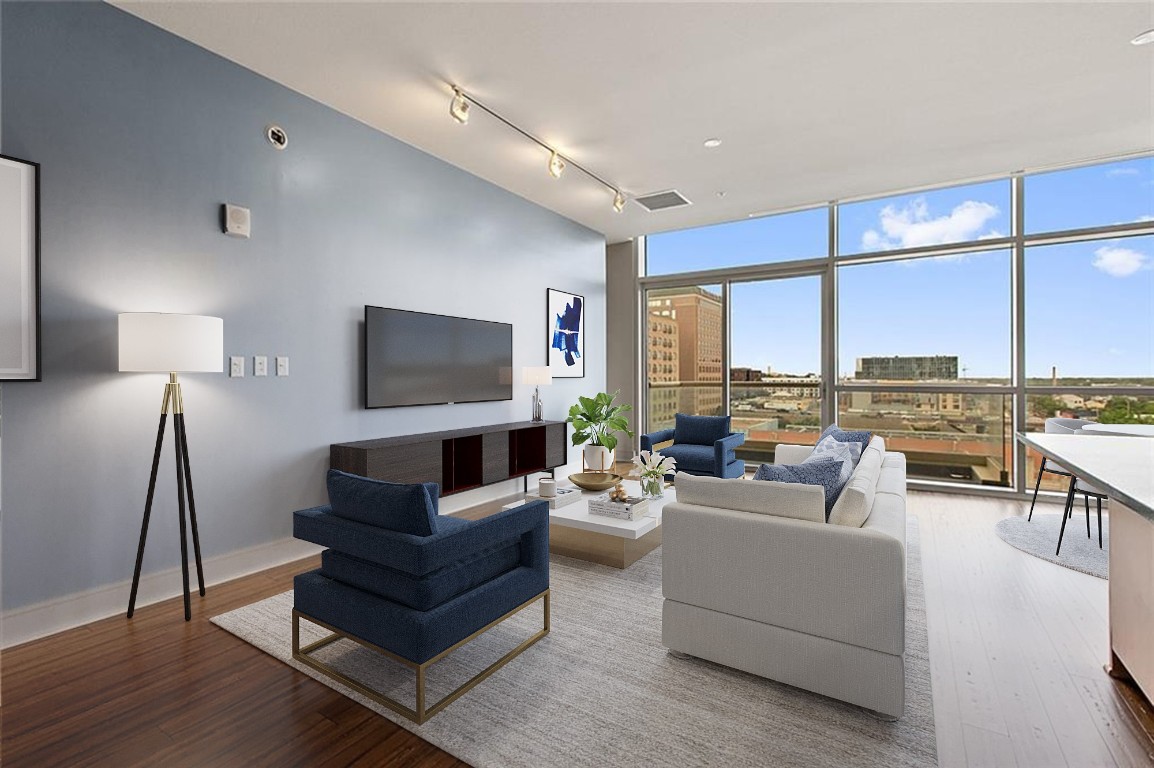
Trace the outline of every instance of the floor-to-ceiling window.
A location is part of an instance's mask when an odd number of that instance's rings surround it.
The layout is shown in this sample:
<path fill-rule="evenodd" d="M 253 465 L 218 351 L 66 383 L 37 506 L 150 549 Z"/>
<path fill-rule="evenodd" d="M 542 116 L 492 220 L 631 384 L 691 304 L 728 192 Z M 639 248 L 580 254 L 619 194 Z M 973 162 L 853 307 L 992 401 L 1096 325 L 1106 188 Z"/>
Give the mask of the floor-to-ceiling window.
<path fill-rule="evenodd" d="M 736 281 L 730 284 L 730 321 L 729 412 L 732 417 L 732 429 L 746 433 L 746 442 L 738 451 L 739 457 L 757 463 L 772 462 L 774 449 L 778 443 L 813 444 L 822 428 L 821 350 L 822 346 L 821 302 L 821 275 L 806 275 L 753 281 Z"/>
<path fill-rule="evenodd" d="M 649 316 L 645 335 L 649 429 L 671 425 L 674 413 L 728 413 L 747 436 L 745 459 L 768 462 L 778 442 L 810 443 L 829 421 L 878 432 L 908 457 L 911 478 L 955 484 L 1032 488 L 1037 457 L 1023 453 L 1014 440 L 1014 431 L 1042 429 L 1046 418 L 1057 415 L 1112 421 L 1154 421 L 1154 158 L 1145 157 L 827 206 L 646 238 L 646 274 L 641 280 Z M 697 308 L 707 305 L 715 324 L 680 318 L 674 301 Z"/>
<path fill-rule="evenodd" d="M 1022 295 L 1024 427 L 1032 431 L 1043 429 L 1046 417 L 1065 416 L 1114 423 L 1154 423 L 1154 226 L 1154 158 L 1148 157 L 1024 176 L 1023 189 Z M 1023 483 L 1032 488 L 1040 458 L 1032 451 L 1023 457 Z M 1042 475 L 1042 488 L 1065 489 L 1060 476 Z"/>
<path fill-rule="evenodd" d="M 678 285 L 647 290 L 645 294 L 647 396 L 648 430 L 656 430 L 674 426 L 675 413 L 717 415 L 725 413 L 723 369 L 724 322 L 722 289 L 716 285 Z"/>

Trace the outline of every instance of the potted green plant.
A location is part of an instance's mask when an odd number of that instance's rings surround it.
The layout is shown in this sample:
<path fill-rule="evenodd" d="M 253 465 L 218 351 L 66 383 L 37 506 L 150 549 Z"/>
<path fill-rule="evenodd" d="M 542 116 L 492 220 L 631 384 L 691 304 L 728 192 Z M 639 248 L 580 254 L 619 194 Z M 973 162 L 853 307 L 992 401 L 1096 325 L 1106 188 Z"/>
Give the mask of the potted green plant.
<path fill-rule="evenodd" d="M 613 460 L 612 452 L 618 443 L 617 433 L 624 433 L 633 438 L 634 434 L 623 414 L 633 409 L 629 404 L 612 405 L 620 390 L 611 395 L 601 392 L 591 398 L 579 396 L 578 403 L 571 407 L 566 421 L 573 424 L 575 430 L 572 439 L 572 445 L 586 444 L 584 449 L 585 465 L 592 470 L 607 471 L 612 468 Z"/>

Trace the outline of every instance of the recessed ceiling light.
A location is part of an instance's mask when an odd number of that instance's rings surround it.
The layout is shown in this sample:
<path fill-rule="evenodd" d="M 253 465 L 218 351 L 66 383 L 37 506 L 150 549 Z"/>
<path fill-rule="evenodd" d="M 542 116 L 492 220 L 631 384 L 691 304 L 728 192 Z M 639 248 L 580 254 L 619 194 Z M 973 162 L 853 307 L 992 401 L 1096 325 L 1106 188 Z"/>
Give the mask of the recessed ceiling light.
<path fill-rule="evenodd" d="M 1154 43 L 1154 29 L 1150 29 L 1140 34 L 1131 40 L 1131 45 L 1144 45 Z"/>
<path fill-rule="evenodd" d="M 703 143 L 704 147 L 709 148 L 716 148 L 720 146 L 723 142 L 718 138 L 708 138 Z"/>
<path fill-rule="evenodd" d="M 715 195 L 719 198 L 723 198 L 726 196 L 727 192 L 725 191 L 717 191 Z"/>

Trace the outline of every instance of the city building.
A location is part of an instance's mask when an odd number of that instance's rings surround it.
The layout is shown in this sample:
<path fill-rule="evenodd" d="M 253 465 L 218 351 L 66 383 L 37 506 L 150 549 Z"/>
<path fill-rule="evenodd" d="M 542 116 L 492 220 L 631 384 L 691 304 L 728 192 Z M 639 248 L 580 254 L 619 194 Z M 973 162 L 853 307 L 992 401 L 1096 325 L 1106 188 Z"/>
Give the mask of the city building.
<path fill-rule="evenodd" d="M 647 305 L 650 316 L 657 315 L 670 318 L 676 323 L 678 346 L 678 379 L 681 383 L 722 382 L 722 321 L 721 296 L 699 287 L 650 290 L 647 295 Z"/>
<path fill-rule="evenodd" d="M 858 358 L 856 362 L 855 379 L 878 381 L 915 381 L 956 380 L 958 376 L 958 358 L 954 356 L 936 355 L 938 356 L 908 356 L 868 357 Z"/>
<path fill-rule="evenodd" d="M 730 367 L 730 381 L 735 382 L 756 382 L 761 381 L 766 374 L 760 370 L 746 367 Z"/>

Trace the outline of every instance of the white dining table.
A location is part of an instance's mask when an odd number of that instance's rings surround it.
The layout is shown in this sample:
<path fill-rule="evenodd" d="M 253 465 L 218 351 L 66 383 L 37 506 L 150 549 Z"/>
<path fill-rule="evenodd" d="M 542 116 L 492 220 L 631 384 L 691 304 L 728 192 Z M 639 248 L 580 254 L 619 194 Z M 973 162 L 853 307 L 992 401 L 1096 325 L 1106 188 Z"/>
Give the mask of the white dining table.
<path fill-rule="evenodd" d="M 1149 437 L 1154 438 L 1154 424 L 1106 424 L 1095 423 L 1082 426 L 1080 431 L 1120 435 L 1144 437 Z"/>

